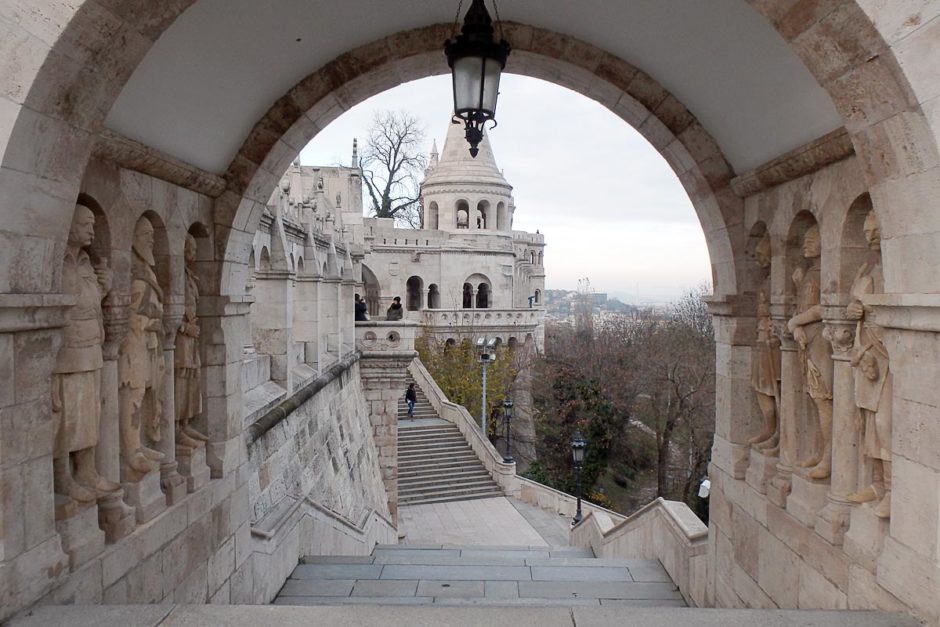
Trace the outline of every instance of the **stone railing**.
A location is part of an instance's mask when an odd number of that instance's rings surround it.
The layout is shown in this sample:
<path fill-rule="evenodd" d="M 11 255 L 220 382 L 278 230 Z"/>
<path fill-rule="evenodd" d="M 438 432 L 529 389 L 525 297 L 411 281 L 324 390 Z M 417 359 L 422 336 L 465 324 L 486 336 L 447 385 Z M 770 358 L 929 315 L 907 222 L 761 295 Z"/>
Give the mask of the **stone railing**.
<path fill-rule="evenodd" d="M 363 321 L 355 323 L 356 349 L 367 356 L 371 353 L 407 353 L 415 351 L 415 341 L 419 328 L 419 323 L 409 320 L 400 320 L 396 321 Z"/>
<path fill-rule="evenodd" d="M 436 328 L 451 327 L 456 331 L 464 330 L 470 332 L 495 328 L 510 330 L 525 326 L 534 327 L 540 322 L 544 313 L 542 309 L 529 309 L 525 310 L 511 309 L 444 309 L 442 310 L 423 310 L 419 313 L 425 324 Z"/>
<path fill-rule="evenodd" d="M 592 511 L 571 531 L 571 545 L 591 547 L 597 557 L 658 559 L 677 586 L 688 604 L 700 607 L 704 606 L 707 570 L 708 529 L 686 504 L 658 498 L 627 518 L 618 521 L 605 512 Z"/>
<path fill-rule="evenodd" d="M 573 518 L 577 508 L 577 498 L 572 495 L 552 488 L 524 477 L 517 477 L 517 490 L 511 494 L 516 498 L 547 511 Z M 582 514 L 595 513 L 602 514 L 617 523 L 626 520 L 625 516 L 593 504 L 582 499 Z"/>

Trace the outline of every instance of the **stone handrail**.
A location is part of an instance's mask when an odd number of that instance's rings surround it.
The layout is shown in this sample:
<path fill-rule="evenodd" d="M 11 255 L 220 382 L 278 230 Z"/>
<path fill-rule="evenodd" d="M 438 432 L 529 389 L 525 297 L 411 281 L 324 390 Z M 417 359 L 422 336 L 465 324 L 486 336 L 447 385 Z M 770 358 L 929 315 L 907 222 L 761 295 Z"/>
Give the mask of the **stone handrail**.
<path fill-rule="evenodd" d="M 489 473 L 507 495 L 518 491 L 518 478 L 515 471 L 516 463 L 504 463 L 502 456 L 488 439 L 483 436 L 477 423 L 463 406 L 450 402 L 420 361 L 416 359 L 410 363 L 409 370 L 440 418 L 457 426 L 466 440 Z"/>
<path fill-rule="evenodd" d="M 505 327 L 530 326 L 537 325 L 541 320 L 543 309 L 534 308 L 525 310 L 495 309 L 425 309 L 420 312 L 425 322 L 436 327 L 451 326 L 456 330 L 464 327 L 467 331 L 478 330 L 482 327 Z"/>
<path fill-rule="evenodd" d="M 558 490 L 524 477 L 517 477 L 518 491 L 511 495 L 516 498 L 545 510 L 573 518 L 577 508 L 577 498 L 573 495 Z M 627 518 L 620 514 L 593 504 L 582 499 L 582 514 L 595 513 L 603 514 L 616 523 L 623 521 Z"/>
<path fill-rule="evenodd" d="M 597 557 L 658 559 L 677 586 L 688 604 L 700 607 L 705 606 L 705 593 L 708 529 L 686 504 L 658 498 L 619 523 L 605 512 L 592 511 L 571 531 L 571 543 L 576 546 L 591 547 Z"/>

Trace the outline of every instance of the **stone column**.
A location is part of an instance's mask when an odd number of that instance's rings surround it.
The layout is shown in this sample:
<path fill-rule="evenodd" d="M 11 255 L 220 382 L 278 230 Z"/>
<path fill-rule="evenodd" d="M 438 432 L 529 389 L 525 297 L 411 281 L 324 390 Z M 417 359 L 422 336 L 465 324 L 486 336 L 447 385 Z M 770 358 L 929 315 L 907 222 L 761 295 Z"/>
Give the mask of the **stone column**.
<path fill-rule="evenodd" d="M 290 273 L 284 270 L 266 270 L 255 275 L 253 314 L 252 319 L 254 343 L 259 353 L 270 356 L 271 380 L 288 390 L 291 390 L 292 372 L 292 329 L 293 325 L 291 279 Z"/>
<path fill-rule="evenodd" d="M 175 410 L 175 347 L 176 333 L 182 319 L 182 304 L 173 297 L 168 297 L 164 310 L 163 352 L 165 365 L 163 413 L 161 423 L 162 438 L 158 448 L 165 456 L 160 463 L 160 484 L 166 495 L 167 505 L 178 503 L 187 493 L 186 480 L 178 473 L 178 464 L 176 459 L 175 432 L 176 421 Z"/>
<path fill-rule="evenodd" d="M 320 352 L 323 357 L 322 369 L 338 360 L 341 347 L 339 345 L 339 321 L 338 312 L 341 283 L 340 278 L 326 278 L 321 281 L 320 292 L 320 312 L 321 316 L 319 333 L 321 338 L 321 347 Z"/>
<path fill-rule="evenodd" d="M 118 387 L 118 352 L 127 330 L 130 294 L 120 294 L 113 289 L 102 305 L 105 331 L 105 341 L 102 348 L 103 364 L 101 379 L 102 407 L 99 429 L 99 443 L 96 449 L 96 464 L 100 474 L 111 481 L 120 482 L 120 441 Z M 98 504 L 98 519 L 100 528 L 105 532 L 106 542 L 113 543 L 130 534 L 136 526 L 135 510 L 124 502 L 123 488 L 118 492 L 100 498 Z"/>
<path fill-rule="evenodd" d="M 780 432 L 779 457 L 776 474 L 767 486 L 767 498 L 778 507 L 786 508 L 787 502 L 791 489 L 791 482 L 794 466 L 797 460 L 799 437 L 799 413 L 802 407 L 803 399 L 802 375 L 798 348 L 790 333 L 786 329 L 787 318 L 774 311 L 774 324 L 781 339 L 781 372 L 779 428 Z"/>
<path fill-rule="evenodd" d="M 858 433 L 855 426 L 856 406 L 854 400 L 854 376 L 850 361 L 856 326 L 854 322 L 839 320 L 827 320 L 825 334 L 832 344 L 834 365 L 833 400 L 832 468 L 827 503 L 816 519 L 815 531 L 833 545 L 841 545 L 848 526 L 851 506 L 846 497 L 856 490 L 858 469 Z"/>
<path fill-rule="evenodd" d="M 304 362 L 319 374 L 321 365 L 319 340 L 320 310 L 320 279 L 310 276 L 304 276 L 296 278 L 294 304 L 294 334 L 295 340 L 304 343 Z"/>

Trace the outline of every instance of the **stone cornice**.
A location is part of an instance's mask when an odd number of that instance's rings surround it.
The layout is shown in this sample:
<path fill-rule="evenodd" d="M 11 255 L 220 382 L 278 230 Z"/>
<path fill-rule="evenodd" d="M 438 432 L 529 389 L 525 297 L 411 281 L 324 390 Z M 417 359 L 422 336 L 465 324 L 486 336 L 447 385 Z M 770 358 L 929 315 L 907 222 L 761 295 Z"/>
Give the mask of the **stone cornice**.
<path fill-rule="evenodd" d="M 512 186 L 505 187 L 495 186 L 489 188 L 485 187 L 469 187 L 464 183 L 432 183 L 422 187 L 421 199 L 425 198 L 430 195 L 445 194 L 462 194 L 466 193 L 475 194 L 492 194 L 506 196 L 511 196 Z"/>
<path fill-rule="evenodd" d="M 124 168 L 146 174 L 212 198 L 220 197 L 227 185 L 222 177 L 205 171 L 153 148 L 106 129 L 101 131 L 93 149 L 94 156 L 110 161 Z"/>
<path fill-rule="evenodd" d="M 825 166 L 853 155 L 855 150 L 846 128 L 840 128 L 797 148 L 759 167 L 735 177 L 731 180 L 731 187 L 736 194 L 743 198 L 775 186 L 811 173 Z"/>

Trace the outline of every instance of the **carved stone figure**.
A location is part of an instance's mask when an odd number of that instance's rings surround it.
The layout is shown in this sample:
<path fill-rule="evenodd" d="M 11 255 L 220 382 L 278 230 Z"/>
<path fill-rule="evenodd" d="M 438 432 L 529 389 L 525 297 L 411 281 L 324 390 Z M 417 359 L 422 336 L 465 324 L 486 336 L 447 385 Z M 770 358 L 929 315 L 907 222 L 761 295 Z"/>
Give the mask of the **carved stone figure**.
<path fill-rule="evenodd" d="M 101 301 L 111 289 L 111 273 L 104 259 L 94 266 L 86 249 L 93 242 L 95 218 L 91 209 L 79 204 L 75 209 L 67 245 L 62 274 L 63 291 L 74 295 L 78 302 L 67 312 L 67 322 L 63 330 L 63 344 L 58 353 L 52 379 L 52 409 L 55 426 L 54 455 L 54 489 L 57 496 L 57 518 L 65 518 L 75 513 L 75 505 L 89 504 L 120 489 L 119 485 L 99 475 L 95 461 L 95 450 L 98 443 L 101 411 L 101 370 L 103 365 L 102 348 L 104 333 Z"/>
<path fill-rule="evenodd" d="M 753 350 L 751 382 L 764 422 L 764 430 L 749 440 L 749 444 L 772 454 L 777 450 L 779 439 L 778 413 L 780 366 L 780 342 L 775 333 L 769 306 L 771 249 L 769 236 L 765 235 L 759 243 L 755 252 L 756 262 L 765 274 L 758 295 L 757 318 L 757 335 Z"/>
<path fill-rule="evenodd" d="M 161 440 L 160 423 L 162 412 L 164 374 L 165 370 L 162 341 L 163 293 L 158 283 L 152 267 L 155 263 L 153 255 L 154 228 L 146 217 L 140 217 L 135 228 L 133 247 L 131 297 L 128 331 L 120 350 L 119 363 L 119 392 L 122 469 L 122 480 L 135 481 L 154 469 L 153 464 L 164 459 L 164 454 L 145 445 L 141 435 L 142 429 L 151 444 Z"/>
<path fill-rule="evenodd" d="M 821 240 L 818 226 L 813 225 L 804 233 L 803 256 L 810 261 L 810 266 L 795 270 L 793 277 L 797 292 L 796 314 L 788 321 L 788 327 L 799 347 L 800 358 L 804 381 L 804 389 L 815 405 L 818 415 L 821 450 L 817 449 L 809 458 L 799 462 L 798 466 L 811 468 L 808 474 L 811 479 L 826 479 L 831 473 L 832 403 L 833 365 L 830 342 L 823 336 L 822 311 L 820 303 L 820 268 Z"/>
<path fill-rule="evenodd" d="M 866 260 L 856 275 L 850 292 L 852 300 L 846 309 L 846 317 L 857 321 L 855 340 L 851 363 L 854 368 L 855 400 L 859 413 L 859 428 L 862 435 L 862 451 L 872 461 L 872 483 L 847 498 L 856 503 L 878 501 L 874 508 L 875 515 L 881 518 L 890 517 L 891 491 L 891 438 L 892 420 L 891 409 L 892 377 L 889 366 L 889 356 L 883 340 L 883 330 L 871 320 L 870 311 L 861 301 L 864 295 L 883 292 L 884 286 L 880 246 L 881 236 L 875 213 L 870 211 L 864 223 L 864 231 L 870 250 Z"/>
<path fill-rule="evenodd" d="M 189 422 L 202 412 L 201 363 L 199 352 L 199 340 L 200 330 L 196 313 L 199 291 L 198 279 L 190 267 L 196 258 L 196 240 L 191 234 L 187 234 L 184 249 L 184 257 L 186 262 L 185 277 L 185 297 L 183 318 L 177 330 L 175 345 L 175 391 L 176 447 L 188 450 L 204 446 L 208 438 L 190 426 Z"/>

